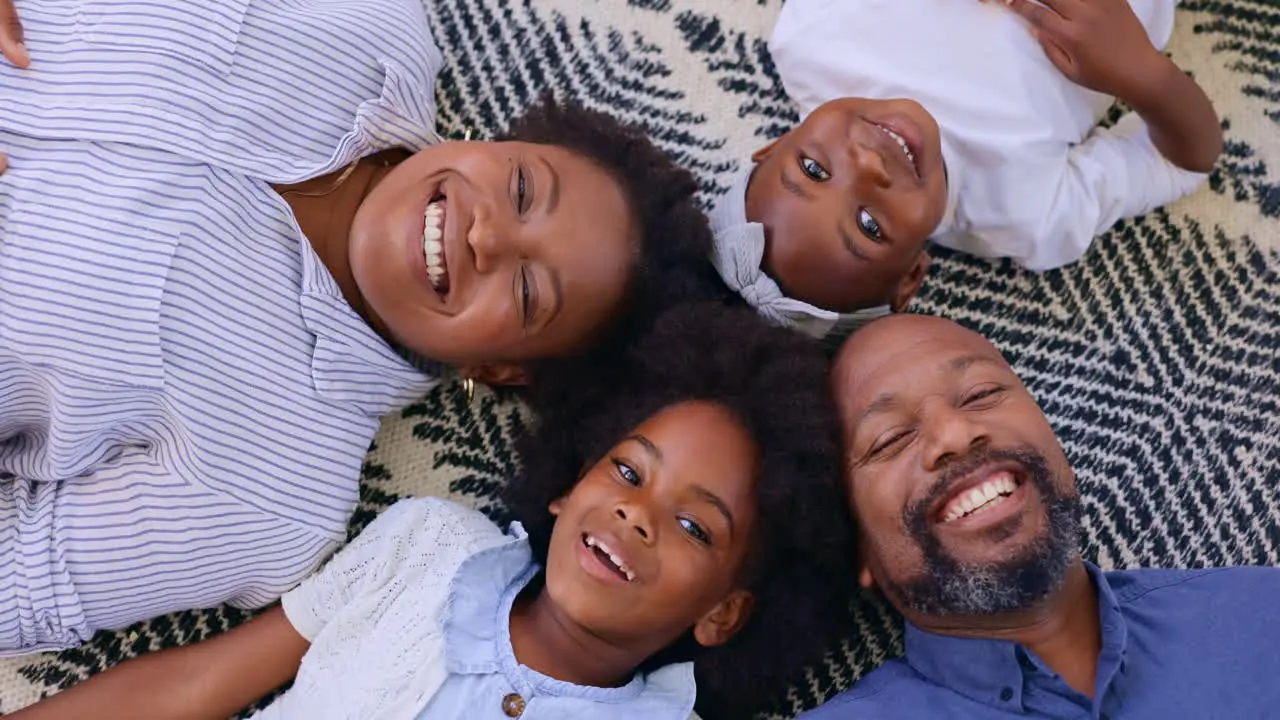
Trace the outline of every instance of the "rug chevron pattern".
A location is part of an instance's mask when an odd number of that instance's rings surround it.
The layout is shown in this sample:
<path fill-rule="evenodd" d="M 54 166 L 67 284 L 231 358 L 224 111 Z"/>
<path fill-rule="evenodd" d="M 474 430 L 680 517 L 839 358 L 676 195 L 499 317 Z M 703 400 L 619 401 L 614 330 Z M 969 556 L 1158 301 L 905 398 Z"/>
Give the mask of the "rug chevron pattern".
<path fill-rule="evenodd" d="M 1078 470 L 1086 507 L 1086 553 L 1105 567 L 1280 564 L 1280 33 L 1280 0 L 1184 0 L 1170 51 L 1207 89 L 1224 119 L 1229 145 L 1207 188 L 1182 202 L 1112 229 L 1079 264 L 1036 276 L 1005 265 L 945 254 L 935 265 L 916 310 L 949 316 L 988 335 L 1008 354 L 1050 416 Z M 659 143 L 697 173 L 707 198 L 723 187 L 752 149 L 789 128 L 797 117 L 773 71 L 765 41 L 782 0 L 425 0 L 448 62 L 438 90 L 443 134 L 460 138 L 467 128 L 489 138 L 546 87 L 649 126 Z M 365 463 L 360 507 L 352 523 L 353 533 L 399 497 L 427 494 L 451 496 L 500 518 L 495 492 L 517 467 L 510 441 L 528 419 L 515 399 L 482 391 L 469 407 L 458 385 L 446 384 L 395 417 L 388 418 Z M 245 620 L 244 612 L 219 609 L 178 614 L 99 636 L 79 650 L 0 661 L 0 712 L 12 711 L 130 656 L 201 639 Z M 827 697 L 900 648 L 893 618 L 882 606 L 870 603 L 858 610 L 860 632 L 797 680 L 792 692 L 779 698 L 778 715 L 784 718 Z"/>

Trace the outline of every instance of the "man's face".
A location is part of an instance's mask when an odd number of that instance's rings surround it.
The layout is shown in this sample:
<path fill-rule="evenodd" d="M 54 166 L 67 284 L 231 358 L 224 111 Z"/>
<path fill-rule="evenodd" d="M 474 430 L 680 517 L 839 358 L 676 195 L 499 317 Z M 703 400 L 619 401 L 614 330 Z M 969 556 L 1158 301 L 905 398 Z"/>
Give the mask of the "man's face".
<path fill-rule="evenodd" d="M 846 477 L 863 541 L 864 584 L 876 583 L 905 615 L 988 614 L 1025 608 L 1059 587 L 1069 564 L 1077 557 L 1079 502 L 1069 464 L 1040 408 L 996 349 L 980 336 L 944 319 L 907 315 L 882 319 L 853 336 L 841 353 L 834 377 L 846 438 Z"/>

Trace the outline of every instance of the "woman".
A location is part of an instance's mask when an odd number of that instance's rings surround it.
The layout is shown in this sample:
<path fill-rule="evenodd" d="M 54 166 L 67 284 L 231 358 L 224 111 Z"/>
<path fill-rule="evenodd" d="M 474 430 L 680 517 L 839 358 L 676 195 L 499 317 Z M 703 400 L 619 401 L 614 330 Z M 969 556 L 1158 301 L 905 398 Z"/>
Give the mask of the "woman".
<path fill-rule="evenodd" d="M 0 653 L 74 646 L 92 633 L 177 609 L 223 603 L 252 608 L 276 599 L 340 542 L 356 499 L 360 463 L 381 415 L 417 397 L 436 380 L 404 359 L 414 355 L 483 382 L 521 383 L 526 363 L 574 354 L 621 331 L 682 284 L 682 269 L 700 266 L 709 246 L 703 221 L 691 202 L 694 182 L 638 133 L 604 116 L 546 100 L 515 124 L 506 143 L 435 143 L 433 85 L 441 58 L 416 0 L 169 2 L 31 0 L 22 4 L 30 69 L 0 63 L 0 145 L 10 165 L 0 180 L 0 548 Z"/>
<path fill-rule="evenodd" d="M 131 661 L 15 715 L 17 719 L 227 717 L 290 679 L 293 687 L 255 718 L 469 718 L 687 720 L 697 698 L 703 718 L 746 718 L 783 698 L 786 686 L 844 630 L 853 577 L 853 539 L 839 478 L 835 414 L 820 349 L 793 332 L 767 326 L 748 309 L 712 305 L 676 308 L 622 358 L 623 384 L 608 388 L 590 375 L 543 375 L 534 409 L 544 420 L 523 443 L 524 474 L 505 499 L 517 522 L 506 535 L 484 515 L 440 498 L 407 499 L 390 508 L 326 566 L 259 618 L 215 639 Z"/>

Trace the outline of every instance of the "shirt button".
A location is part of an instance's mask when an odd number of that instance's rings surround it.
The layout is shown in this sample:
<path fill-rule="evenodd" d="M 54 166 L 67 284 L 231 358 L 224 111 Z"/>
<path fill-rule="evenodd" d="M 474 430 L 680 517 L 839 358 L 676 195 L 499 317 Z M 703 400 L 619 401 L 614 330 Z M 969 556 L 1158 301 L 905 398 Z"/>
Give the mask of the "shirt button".
<path fill-rule="evenodd" d="M 1012 688 L 1006 687 L 1001 690 L 1000 697 L 1001 701 L 1007 702 L 1011 700 L 1014 694 Z"/>
<path fill-rule="evenodd" d="M 505 695 L 502 701 L 502 708 L 505 715 L 511 718 L 516 718 L 522 715 L 525 709 L 525 701 L 518 693 L 512 693 Z"/>

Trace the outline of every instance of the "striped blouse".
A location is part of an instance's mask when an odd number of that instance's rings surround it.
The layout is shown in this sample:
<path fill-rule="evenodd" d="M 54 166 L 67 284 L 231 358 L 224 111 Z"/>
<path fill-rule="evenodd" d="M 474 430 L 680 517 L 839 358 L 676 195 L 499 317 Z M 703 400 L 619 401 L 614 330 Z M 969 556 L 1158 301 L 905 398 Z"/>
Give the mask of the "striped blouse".
<path fill-rule="evenodd" d="M 0 61 L 0 151 L 10 156 L 10 170 L 0 177 L 0 653 L 73 645 L 96 629 L 126 624 L 161 612 L 222 602 L 251 606 L 268 603 L 312 569 L 342 538 L 357 497 L 360 464 L 381 416 L 421 395 L 433 382 L 404 361 L 352 311 L 270 183 L 296 182 L 329 172 L 390 146 L 417 150 L 435 141 L 433 87 L 442 59 L 417 0 L 26 0 L 19 5 L 33 62 L 25 72 Z"/>

